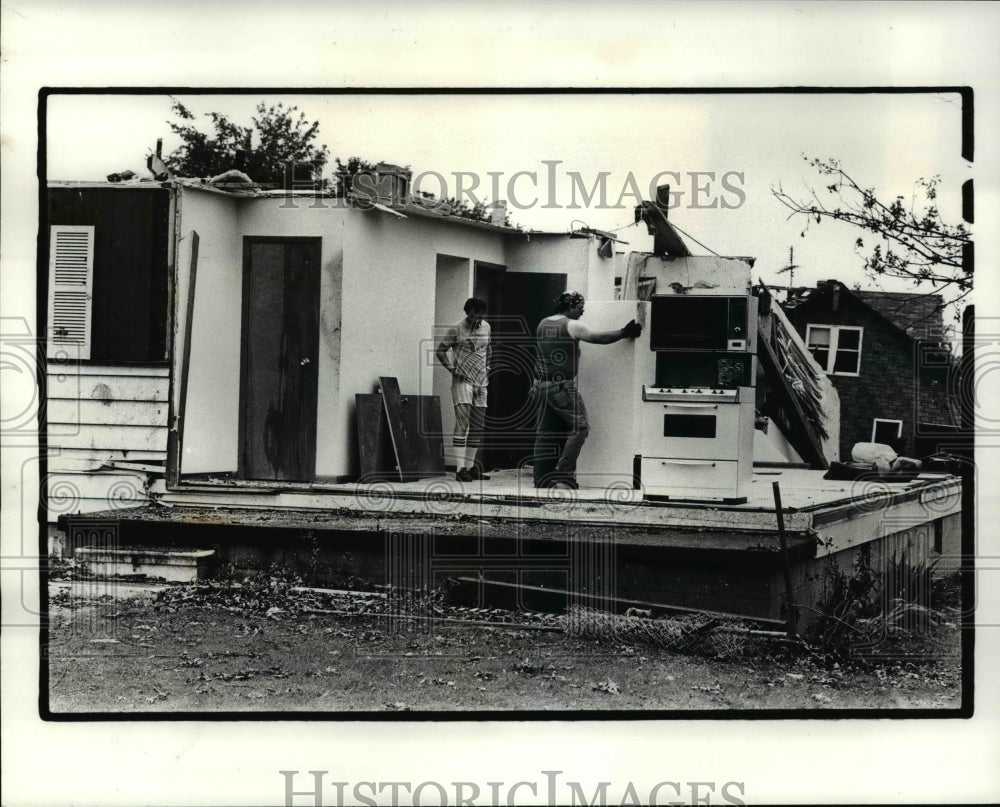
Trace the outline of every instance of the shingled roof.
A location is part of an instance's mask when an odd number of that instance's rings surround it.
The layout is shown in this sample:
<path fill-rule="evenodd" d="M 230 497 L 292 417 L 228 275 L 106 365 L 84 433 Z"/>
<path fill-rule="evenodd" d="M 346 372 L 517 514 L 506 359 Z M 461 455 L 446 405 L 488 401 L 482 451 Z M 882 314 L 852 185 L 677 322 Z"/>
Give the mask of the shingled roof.
<path fill-rule="evenodd" d="M 932 339 L 944 339 L 944 331 L 942 310 L 944 303 L 942 295 L 859 290 L 854 292 L 864 302 L 877 312 L 913 338 Z"/>
<path fill-rule="evenodd" d="M 944 340 L 945 336 L 943 313 L 944 299 L 938 294 L 853 290 L 838 281 L 820 281 L 816 289 L 803 288 L 792 290 L 788 301 L 781 305 L 787 311 L 807 302 L 816 303 L 829 294 L 833 284 L 839 285 L 840 293 L 851 294 L 893 325 L 914 339 Z"/>

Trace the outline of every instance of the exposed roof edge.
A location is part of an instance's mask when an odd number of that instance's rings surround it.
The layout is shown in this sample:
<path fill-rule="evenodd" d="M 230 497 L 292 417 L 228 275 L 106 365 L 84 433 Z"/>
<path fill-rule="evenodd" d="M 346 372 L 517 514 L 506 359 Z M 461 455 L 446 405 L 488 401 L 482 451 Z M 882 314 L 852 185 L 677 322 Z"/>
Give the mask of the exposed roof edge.
<path fill-rule="evenodd" d="M 743 256 L 705 255 L 689 255 L 685 256 L 669 255 L 659 255 L 654 252 L 649 251 L 633 250 L 632 254 L 646 255 L 650 257 L 656 257 L 666 261 L 672 261 L 696 259 L 713 259 L 731 261 L 737 261 L 746 263 L 752 268 L 758 258 Z"/>

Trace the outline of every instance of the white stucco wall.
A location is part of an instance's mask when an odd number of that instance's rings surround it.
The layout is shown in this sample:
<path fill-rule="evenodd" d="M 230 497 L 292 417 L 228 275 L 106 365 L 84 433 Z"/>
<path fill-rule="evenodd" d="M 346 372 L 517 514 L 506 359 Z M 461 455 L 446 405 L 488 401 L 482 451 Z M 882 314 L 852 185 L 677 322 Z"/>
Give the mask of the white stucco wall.
<path fill-rule="evenodd" d="M 586 298 L 591 301 L 614 301 L 615 289 L 615 276 L 622 276 L 625 266 L 624 253 L 612 253 L 611 257 L 604 258 L 597 253 L 602 240 L 592 236 L 589 240 L 590 248 L 587 252 L 588 260 L 588 278 Z"/>
<path fill-rule="evenodd" d="M 345 211 L 328 206 L 313 208 L 311 200 L 297 199 L 295 209 L 288 209 L 284 199 L 238 199 L 199 190 L 184 190 L 181 207 L 181 240 L 178 252 L 178 358 L 181 354 L 190 270 L 191 232 L 196 230 L 200 238 L 182 465 L 181 473 L 235 472 L 238 467 L 244 237 L 321 237 L 320 329 L 317 356 L 318 390 L 316 475 L 337 474 L 339 453 L 324 437 L 338 420 L 340 403 L 339 386 L 342 246 Z"/>
<path fill-rule="evenodd" d="M 237 467 L 242 287 L 242 248 L 237 225 L 237 201 L 219 194 L 185 189 L 180 192 L 179 219 L 180 238 L 177 251 L 176 321 L 174 407 L 177 412 L 179 393 L 190 280 L 192 232 L 198 232 L 199 241 L 187 395 L 181 463 L 181 473 L 235 472 Z"/>
<path fill-rule="evenodd" d="M 613 299 L 613 259 L 596 259 L 608 265 L 600 273 L 591 270 L 591 254 L 596 255 L 597 244 L 590 238 L 570 238 L 564 235 L 535 235 L 518 234 L 508 236 L 506 248 L 506 267 L 509 272 L 565 273 L 567 277 L 567 289 L 577 290 L 588 299 Z M 610 290 L 605 276 L 610 273 Z"/>
<path fill-rule="evenodd" d="M 341 413 L 340 378 L 342 349 L 342 304 L 343 244 L 345 221 L 349 211 L 333 200 L 301 198 L 267 198 L 243 201 L 240 205 L 239 226 L 241 242 L 243 236 L 321 238 L 321 263 L 318 348 L 316 356 L 317 368 L 317 424 L 316 477 L 341 475 L 342 450 L 326 437 L 336 428 Z"/>
<path fill-rule="evenodd" d="M 437 394 L 441 396 L 443 429 L 448 436 L 453 425 L 448 378 L 436 377 L 434 351 L 444 328 L 461 318 L 463 301 L 471 293 L 475 260 L 506 266 L 508 271 L 565 272 L 569 287 L 581 290 L 590 300 L 612 299 L 617 259 L 596 256 L 597 240 L 547 236 L 529 239 L 472 227 L 459 222 L 412 215 L 404 219 L 378 210 L 364 211 L 298 199 L 293 210 L 283 198 L 236 199 L 213 193 L 185 188 L 182 192 L 181 237 L 178 253 L 178 359 L 182 354 L 190 256 L 190 232 L 197 229 L 200 241 L 182 473 L 235 472 L 238 466 L 244 236 L 322 238 L 318 378 L 316 475 L 320 478 L 352 474 L 358 471 L 354 395 L 375 391 L 379 376 L 396 376 L 403 394 Z"/>
<path fill-rule="evenodd" d="M 749 262 L 743 259 L 712 256 L 699 256 L 668 258 L 661 258 L 644 253 L 632 253 L 628 255 L 625 282 L 624 299 L 634 299 L 636 295 L 636 284 L 640 276 L 657 278 L 656 294 L 667 294 L 675 292 L 670 284 L 678 284 L 692 294 L 729 294 L 742 295 L 750 293 L 752 282 L 752 268 Z"/>
<path fill-rule="evenodd" d="M 331 431 L 321 436 L 339 453 L 336 458 L 337 473 L 356 473 L 356 435 L 353 429 L 354 395 L 373 392 L 380 376 L 396 376 L 403 394 L 432 394 L 434 387 L 437 262 L 438 254 L 464 258 L 504 265 L 506 259 L 502 234 L 460 224 L 414 216 L 404 219 L 379 211 L 350 210 L 347 215 L 343 251 L 343 313 L 340 397 L 343 406 Z M 460 319 L 462 299 L 450 318 Z M 442 400 L 442 415 L 451 405 L 449 397 Z"/>

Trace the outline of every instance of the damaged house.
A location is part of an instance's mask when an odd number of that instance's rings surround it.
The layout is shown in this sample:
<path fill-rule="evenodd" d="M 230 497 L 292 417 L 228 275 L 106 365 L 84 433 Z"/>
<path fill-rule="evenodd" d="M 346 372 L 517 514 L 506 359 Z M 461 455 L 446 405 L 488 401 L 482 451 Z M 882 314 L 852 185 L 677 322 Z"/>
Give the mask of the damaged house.
<path fill-rule="evenodd" d="M 855 508 L 856 490 L 821 477 L 846 437 L 836 387 L 780 309 L 751 280 L 752 259 L 692 256 L 662 215 L 650 208 L 646 222 L 656 234 L 653 253 L 619 253 L 616 236 L 598 231 L 540 232 L 463 218 L 408 195 L 405 174 L 391 173 L 387 198 L 337 199 L 321 191 L 265 191 L 251 183 L 175 179 L 98 183 L 50 182 L 38 273 L 47 289 L 48 364 L 45 382 L 47 445 L 41 491 L 55 548 L 80 548 L 94 522 L 114 525 L 114 541 L 203 550 L 233 565 L 292 557 L 318 535 L 331 577 L 386 581 L 387 544 L 401 533 L 448 538 L 447 555 L 424 552 L 419 580 L 472 579 L 483 592 L 512 587 L 590 602 L 595 598 L 744 615 L 782 626 L 796 614 L 792 602 L 813 603 L 819 571 L 831 558 L 847 567 L 865 544 L 958 555 L 961 483 L 946 474 L 926 474 L 907 485 L 885 485 L 879 510 Z M 435 362 L 434 350 L 470 295 L 486 299 L 495 344 L 485 442 L 492 480 L 463 485 L 442 472 L 419 479 L 391 478 L 400 465 L 376 483 L 362 475 L 364 425 L 358 397 L 377 395 L 394 378 L 405 400 L 430 401 L 437 447 L 447 452 L 453 426 L 448 373 Z M 579 382 L 590 415 L 591 433 L 579 462 L 580 489 L 569 498 L 531 487 L 533 333 L 560 291 L 577 289 L 587 298 L 586 323 L 595 330 L 619 327 L 633 317 L 645 325 L 641 338 L 602 346 L 583 344 Z M 482 547 L 487 538 L 520 561 L 498 560 Z M 771 488 L 779 479 L 785 491 L 783 522 Z M 931 489 L 940 505 L 931 513 L 919 504 Z"/>

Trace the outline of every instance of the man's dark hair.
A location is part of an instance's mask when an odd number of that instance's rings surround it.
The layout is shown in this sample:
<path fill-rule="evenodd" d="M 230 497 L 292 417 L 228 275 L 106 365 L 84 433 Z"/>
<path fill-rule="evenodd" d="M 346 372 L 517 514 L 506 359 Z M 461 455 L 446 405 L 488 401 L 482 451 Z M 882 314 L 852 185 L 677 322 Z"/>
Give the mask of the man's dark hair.
<path fill-rule="evenodd" d="M 575 291 L 563 291 L 556 299 L 554 305 L 554 309 L 556 313 L 561 313 L 582 303 L 585 301 L 583 295 Z"/>
<path fill-rule="evenodd" d="M 475 297 L 471 297 L 464 303 L 464 310 L 466 314 L 478 313 L 485 314 L 487 310 L 487 304 L 485 300 Z"/>

